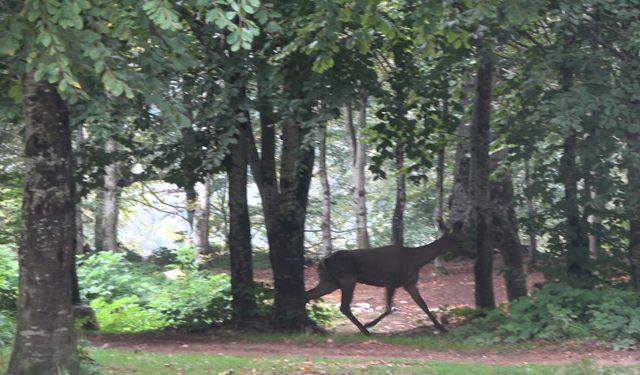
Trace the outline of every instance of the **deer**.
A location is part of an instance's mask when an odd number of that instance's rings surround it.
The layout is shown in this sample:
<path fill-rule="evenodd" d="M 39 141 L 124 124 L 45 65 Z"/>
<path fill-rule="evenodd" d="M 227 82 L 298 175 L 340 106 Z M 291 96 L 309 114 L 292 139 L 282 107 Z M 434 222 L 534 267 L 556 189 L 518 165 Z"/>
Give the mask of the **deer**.
<path fill-rule="evenodd" d="M 459 235 L 463 222 L 456 222 L 451 229 L 440 220 L 438 223 L 442 236 L 433 242 L 419 247 L 406 247 L 398 245 L 392 245 L 375 248 L 368 248 L 352 250 L 339 250 L 322 259 L 317 268 L 319 279 L 318 285 L 305 292 L 306 302 L 317 299 L 338 289 L 342 290 L 340 310 L 365 336 L 370 334 L 368 329 L 376 325 L 384 318 L 393 312 L 392 302 L 396 290 L 401 287 L 410 295 L 415 303 L 423 310 L 433 323 L 436 329 L 442 332 L 448 332 L 431 312 L 421 295 L 417 287 L 420 269 L 438 256 L 450 252 L 458 256 L 475 257 L 463 244 Z M 385 298 L 386 306 L 384 312 L 380 316 L 364 325 L 352 314 L 351 305 L 355 287 L 357 283 L 385 288 Z"/>

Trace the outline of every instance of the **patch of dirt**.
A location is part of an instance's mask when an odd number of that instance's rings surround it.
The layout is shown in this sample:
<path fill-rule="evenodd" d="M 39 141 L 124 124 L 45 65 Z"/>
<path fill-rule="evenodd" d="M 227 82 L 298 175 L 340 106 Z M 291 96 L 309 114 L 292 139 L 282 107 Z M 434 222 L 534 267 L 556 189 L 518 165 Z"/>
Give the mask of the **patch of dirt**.
<path fill-rule="evenodd" d="M 299 343 L 289 342 L 252 342 L 234 339 L 233 332 L 226 331 L 203 333 L 165 332 L 122 335 L 88 335 L 84 337 L 97 347 L 172 354 L 181 353 L 258 357 L 269 356 L 284 356 L 368 359 L 395 358 L 409 358 L 466 363 L 475 363 L 509 365 L 526 364 L 563 364 L 587 359 L 597 364 L 637 365 L 640 361 L 640 350 L 615 352 L 605 345 L 585 344 L 542 345 L 505 353 L 489 350 L 459 351 L 439 351 L 382 343 L 376 337 L 395 335 L 420 336 L 439 335 L 427 317 L 404 290 L 398 290 L 394 299 L 396 310 L 373 329 L 371 339 L 361 343 L 335 343 L 329 334 L 322 342 Z M 429 306 L 438 316 L 443 304 L 451 307 L 474 306 L 473 262 L 469 261 L 447 263 L 448 275 L 436 274 L 431 263 L 422 269 L 419 290 Z M 359 320 L 366 322 L 378 316 L 384 310 L 384 289 L 358 284 L 352 307 Z M 506 302 L 506 294 L 499 264 L 495 264 L 494 287 L 497 303 Z M 357 328 L 344 317 L 330 332 L 357 332 Z M 317 284 L 315 267 L 305 269 L 306 290 Z M 267 269 L 255 270 L 255 280 L 271 282 L 271 271 Z M 540 273 L 530 273 L 526 279 L 530 291 L 533 284 L 544 281 Z M 339 306 L 340 292 L 336 291 L 324 297 L 324 301 Z"/>

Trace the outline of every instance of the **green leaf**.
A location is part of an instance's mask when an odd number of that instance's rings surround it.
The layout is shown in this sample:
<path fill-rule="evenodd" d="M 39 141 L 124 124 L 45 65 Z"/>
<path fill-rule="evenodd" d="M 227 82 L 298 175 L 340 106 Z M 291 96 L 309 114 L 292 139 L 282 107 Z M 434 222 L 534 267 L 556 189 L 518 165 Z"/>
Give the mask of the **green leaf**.
<path fill-rule="evenodd" d="M 42 32 L 41 32 L 37 39 L 37 41 L 43 45 L 43 46 L 48 47 L 51 45 L 52 39 L 50 32 L 44 31 Z"/>
<path fill-rule="evenodd" d="M 8 92 L 9 97 L 13 99 L 15 103 L 19 104 L 22 103 L 23 97 L 23 88 L 21 84 L 15 84 L 10 87 L 10 88 Z"/>

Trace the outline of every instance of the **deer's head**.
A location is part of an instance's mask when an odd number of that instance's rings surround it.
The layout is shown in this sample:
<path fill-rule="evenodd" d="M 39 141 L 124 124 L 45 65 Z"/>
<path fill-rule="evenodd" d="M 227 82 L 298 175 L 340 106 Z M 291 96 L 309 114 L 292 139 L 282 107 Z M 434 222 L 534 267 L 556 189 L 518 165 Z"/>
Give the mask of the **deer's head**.
<path fill-rule="evenodd" d="M 463 225 L 463 221 L 457 221 L 450 227 L 440 220 L 438 223 L 440 230 L 443 234 L 439 241 L 441 241 L 443 246 L 447 247 L 447 250 L 458 256 L 466 257 L 474 259 L 476 255 L 471 244 L 468 244 L 465 237 L 462 232 Z"/>

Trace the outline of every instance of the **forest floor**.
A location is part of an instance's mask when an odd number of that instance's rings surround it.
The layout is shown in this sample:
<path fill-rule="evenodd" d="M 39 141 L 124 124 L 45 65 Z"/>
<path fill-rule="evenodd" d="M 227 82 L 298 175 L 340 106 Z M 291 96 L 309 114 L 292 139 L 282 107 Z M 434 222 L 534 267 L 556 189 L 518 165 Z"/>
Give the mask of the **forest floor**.
<path fill-rule="evenodd" d="M 525 345 L 521 347 L 460 349 L 451 347 L 440 350 L 430 347 L 395 344 L 385 338 L 400 337 L 436 339 L 443 335 L 435 330 L 426 316 L 403 290 L 398 290 L 394 299 L 396 311 L 372 329 L 372 336 L 361 340 L 345 340 L 340 337 L 350 333 L 357 333 L 357 329 L 343 316 L 329 329 L 330 335 L 312 339 L 269 339 L 251 338 L 250 334 L 237 334 L 226 329 L 204 333 L 164 332 L 137 334 L 101 335 L 89 334 L 86 338 L 96 347 L 171 354 L 205 354 L 255 357 L 282 356 L 367 359 L 372 358 L 416 358 L 446 362 L 508 365 L 529 364 L 564 364 L 585 360 L 600 365 L 640 365 L 640 350 L 614 352 L 608 344 L 582 343 L 545 344 Z M 439 317 L 445 304 L 450 308 L 474 305 L 473 263 L 469 261 L 447 263 L 449 275 L 436 274 L 431 264 L 423 268 L 419 288 L 428 305 Z M 366 322 L 379 315 L 384 309 L 384 289 L 360 285 L 356 289 L 352 309 L 359 320 Z M 497 302 L 506 302 L 503 277 L 499 274 L 500 265 L 496 263 L 494 281 Z M 318 282 L 314 266 L 306 269 L 307 290 Z M 267 269 L 254 272 L 256 280 L 270 282 L 272 273 Z M 530 290 L 535 283 L 544 281 L 540 273 L 529 273 L 527 281 Z M 340 292 L 336 291 L 324 297 L 326 303 L 339 305 Z"/>

